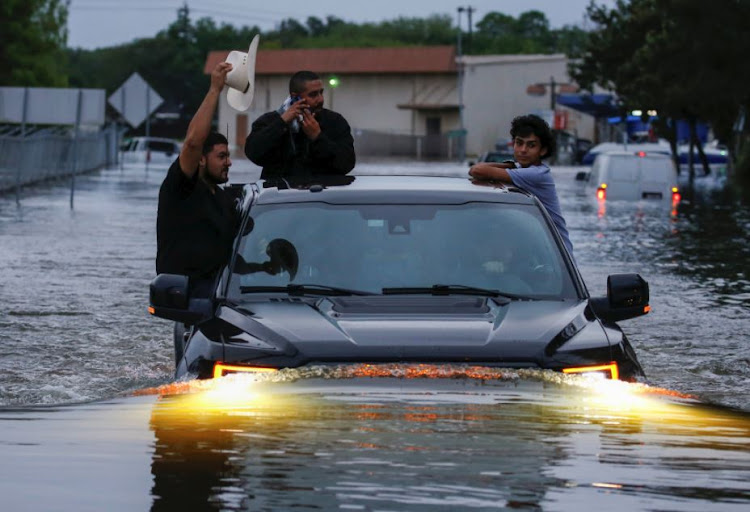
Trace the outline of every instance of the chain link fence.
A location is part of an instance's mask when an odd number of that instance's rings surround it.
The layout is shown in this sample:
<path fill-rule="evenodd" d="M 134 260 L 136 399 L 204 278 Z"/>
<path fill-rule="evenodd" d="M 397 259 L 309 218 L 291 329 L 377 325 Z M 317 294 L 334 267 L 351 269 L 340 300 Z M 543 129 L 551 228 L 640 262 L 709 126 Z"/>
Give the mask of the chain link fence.
<path fill-rule="evenodd" d="M 94 132 L 81 131 L 76 138 L 74 129 L 66 127 L 53 127 L 27 128 L 23 134 L 19 125 L 0 126 L 0 193 L 55 178 L 67 177 L 92 171 L 116 163 L 117 157 L 117 132 L 114 126 Z"/>

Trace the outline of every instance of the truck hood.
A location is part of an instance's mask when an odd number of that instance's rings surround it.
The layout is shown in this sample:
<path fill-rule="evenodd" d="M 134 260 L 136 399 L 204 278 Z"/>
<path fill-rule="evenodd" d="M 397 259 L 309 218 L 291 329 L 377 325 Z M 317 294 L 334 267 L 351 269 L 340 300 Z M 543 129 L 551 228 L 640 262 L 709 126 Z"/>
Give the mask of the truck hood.
<path fill-rule="evenodd" d="M 309 361 L 420 360 L 427 361 L 533 361 L 540 357 L 549 343 L 565 329 L 572 335 L 587 329 L 602 330 L 583 315 L 587 300 L 569 301 L 515 300 L 454 296 L 367 296 L 363 297 L 326 298 L 315 301 L 294 298 L 243 303 L 238 309 L 242 314 L 244 321 L 236 321 L 236 314 L 219 313 L 218 317 L 233 324 L 252 337 L 277 347 L 286 353 L 297 352 L 297 357 Z M 601 332 L 592 343 L 602 346 Z M 238 344 L 242 342 L 241 337 L 234 337 Z"/>

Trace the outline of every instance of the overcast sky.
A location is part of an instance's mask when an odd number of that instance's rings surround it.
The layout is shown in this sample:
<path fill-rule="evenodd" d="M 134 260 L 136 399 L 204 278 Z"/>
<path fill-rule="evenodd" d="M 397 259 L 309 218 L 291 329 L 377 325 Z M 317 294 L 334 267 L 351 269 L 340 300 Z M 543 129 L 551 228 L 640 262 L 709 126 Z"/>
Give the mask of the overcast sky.
<path fill-rule="evenodd" d="M 277 2 L 259 2 L 255 0 L 187 0 L 192 19 L 211 16 L 218 23 L 230 23 L 238 25 L 258 26 L 264 31 L 272 29 L 284 18 L 294 18 L 303 23 L 311 15 L 322 19 L 331 14 L 344 20 L 358 23 L 383 21 L 400 17 L 426 17 L 432 14 L 449 14 L 456 20 L 458 6 L 475 8 L 471 19 L 475 23 L 489 12 L 496 11 L 517 17 L 520 13 L 530 10 L 544 11 L 553 29 L 568 24 L 583 24 L 585 9 L 590 0 L 483 0 L 468 2 L 437 0 L 408 1 L 402 0 L 284 0 Z M 177 9 L 183 4 L 183 0 L 72 0 L 68 20 L 68 46 L 91 49 L 116 45 L 129 42 L 136 38 L 151 37 L 175 20 Z M 596 3 L 612 6 L 615 0 L 597 0 Z M 467 30 L 467 18 L 465 12 L 462 16 L 462 27 Z"/>

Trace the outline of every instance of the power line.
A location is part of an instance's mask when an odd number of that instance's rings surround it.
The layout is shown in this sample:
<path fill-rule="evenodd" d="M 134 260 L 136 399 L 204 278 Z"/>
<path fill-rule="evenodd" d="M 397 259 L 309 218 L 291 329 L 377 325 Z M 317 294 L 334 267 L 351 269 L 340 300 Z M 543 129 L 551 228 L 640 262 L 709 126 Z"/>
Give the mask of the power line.
<path fill-rule="evenodd" d="M 194 13 L 215 19 L 248 22 L 279 22 L 283 19 L 293 17 L 293 14 L 285 13 L 272 13 L 267 11 L 267 15 L 259 15 L 254 10 L 252 14 L 243 15 L 236 12 L 216 9 L 198 8 L 189 8 L 190 13 Z M 172 11 L 177 12 L 179 7 L 171 6 L 149 5 L 113 4 L 108 6 L 102 5 L 77 5 L 77 11 Z"/>
<path fill-rule="evenodd" d="M 176 11 L 186 4 L 183 0 L 172 2 L 167 1 L 155 2 L 144 2 L 136 3 L 132 2 L 125 4 L 120 0 L 99 0 L 89 3 L 83 2 L 72 2 L 70 10 L 141 10 L 172 9 Z M 251 18 L 258 13 L 265 15 L 287 17 L 294 16 L 294 13 L 287 12 L 273 11 L 253 8 L 248 14 L 242 14 L 247 11 L 246 2 L 235 3 L 224 1 L 215 1 L 208 3 L 211 7 L 203 7 L 208 2 L 199 2 L 199 7 L 192 7 L 188 1 L 187 6 L 190 12 L 219 13 L 227 14 L 234 17 Z M 220 9 L 214 9 L 215 5 Z"/>

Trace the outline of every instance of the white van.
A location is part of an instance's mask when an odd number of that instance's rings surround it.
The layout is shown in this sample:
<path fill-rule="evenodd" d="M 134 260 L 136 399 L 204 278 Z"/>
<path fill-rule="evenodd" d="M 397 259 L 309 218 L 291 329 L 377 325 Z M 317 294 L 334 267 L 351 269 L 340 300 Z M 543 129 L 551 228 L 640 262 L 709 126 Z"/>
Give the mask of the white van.
<path fill-rule="evenodd" d="M 671 201 L 679 201 L 680 197 L 677 182 L 677 170 L 671 157 L 662 153 L 650 153 L 643 151 L 616 151 L 599 154 L 595 159 L 587 180 L 589 187 L 596 188 L 596 195 L 598 199 L 621 200 L 634 200 L 651 199 Z"/>
<path fill-rule="evenodd" d="M 181 149 L 181 144 L 177 141 L 169 138 L 149 137 L 136 137 L 123 142 L 121 147 L 123 160 L 124 163 L 133 164 L 143 164 L 170 165 L 177 157 Z"/>

